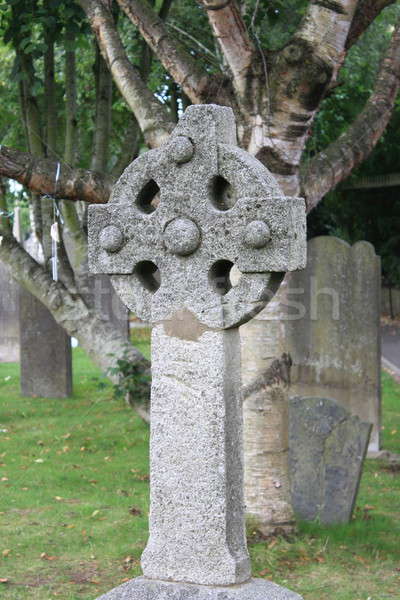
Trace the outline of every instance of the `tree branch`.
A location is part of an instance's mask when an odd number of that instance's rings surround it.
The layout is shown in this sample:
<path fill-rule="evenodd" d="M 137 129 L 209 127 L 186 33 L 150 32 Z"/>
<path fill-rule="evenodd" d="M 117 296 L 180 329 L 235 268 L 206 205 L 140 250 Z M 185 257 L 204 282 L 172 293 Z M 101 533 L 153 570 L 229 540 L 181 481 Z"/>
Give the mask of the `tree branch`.
<path fill-rule="evenodd" d="M 383 9 L 392 4 L 394 4 L 396 0 L 360 0 L 352 22 L 346 43 L 346 50 L 348 50 L 358 39 L 375 19 L 382 11 Z"/>
<path fill-rule="evenodd" d="M 96 37 L 103 56 L 108 65 L 118 89 L 135 115 L 142 131 L 146 142 L 151 147 L 156 147 L 166 140 L 174 125 L 169 116 L 167 108 L 157 100 L 139 76 L 138 70 L 132 65 L 127 56 L 118 32 L 111 12 L 101 0 L 79 0 L 80 4 L 86 13 Z"/>
<path fill-rule="evenodd" d="M 250 70 L 255 51 L 254 47 L 249 38 L 246 26 L 243 20 L 239 9 L 237 5 L 233 0 L 220 2 L 222 0 L 199 0 L 204 7 L 208 14 L 208 18 L 212 28 L 214 35 L 218 41 L 224 56 L 231 70 L 233 77 L 233 84 L 239 95 L 243 97 L 248 87 L 248 74 Z"/>
<path fill-rule="evenodd" d="M 180 85 L 194 104 L 204 102 L 208 95 L 210 81 L 208 76 L 199 65 L 198 61 L 188 53 L 184 47 L 175 39 L 171 37 L 163 21 L 154 11 L 146 0 L 116 0 L 131 21 L 135 24 L 150 47 L 176 82 Z"/>
<path fill-rule="evenodd" d="M 299 195 L 298 175 L 301 158 L 310 129 L 324 96 L 335 78 L 345 56 L 344 46 L 358 0 L 310 0 L 304 17 L 298 28 L 284 48 L 273 56 L 268 79 L 272 84 L 266 87 L 264 117 L 261 111 L 256 117 L 248 149 L 273 172 L 287 195 Z"/>
<path fill-rule="evenodd" d="M 79 295 L 73 294 L 65 287 L 61 281 L 56 282 L 52 280 L 51 274 L 31 257 L 15 239 L 11 234 L 1 236 L 0 245 L 0 260 L 9 265 L 13 278 L 31 293 L 48 308 L 59 325 L 63 327 L 69 335 L 76 337 L 89 355 L 104 369 L 114 366 L 117 360 L 127 352 L 129 358 L 132 362 L 140 365 L 144 371 L 148 369 L 149 363 L 134 346 L 127 343 L 126 338 L 111 323 L 99 319 L 95 312 L 90 310 Z M 103 348 L 106 342 L 108 352 L 98 351 Z"/>
<path fill-rule="evenodd" d="M 400 20 L 395 27 L 390 45 L 382 61 L 374 89 L 363 110 L 348 129 L 335 141 L 311 160 L 302 179 L 302 192 L 306 199 L 308 211 L 315 207 L 325 194 L 350 175 L 351 171 L 359 165 L 367 158 L 384 131 L 390 119 L 400 84 Z"/>
<path fill-rule="evenodd" d="M 60 176 L 55 191 L 55 178 L 57 170 L 57 162 L 50 159 L 38 159 L 29 154 L 2 145 L 0 152 L 0 176 L 4 176 L 17 181 L 29 189 L 42 195 L 49 194 L 56 198 L 65 199 L 75 201 L 82 200 L 89 203 L 106 203 L 111 192 L 112 180 L 104 178 L 100 173 L 79 169 L 72 169 L 69 165 L 62 164 L 60 172 Z"/>

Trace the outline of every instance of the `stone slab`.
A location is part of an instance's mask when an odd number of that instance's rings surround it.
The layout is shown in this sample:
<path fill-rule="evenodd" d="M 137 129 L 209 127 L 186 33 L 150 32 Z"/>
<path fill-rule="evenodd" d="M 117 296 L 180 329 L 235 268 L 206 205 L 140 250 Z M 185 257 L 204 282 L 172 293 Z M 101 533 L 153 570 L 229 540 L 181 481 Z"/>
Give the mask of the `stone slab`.
<path fill-rule="evenodd" d="M 248 580 L 251 574 L 244 527 L 242 424 L 239 335 L 237 330 L 199 332 L 189 328 L 191 316 L 188 312 L 175 322 L 154 326 L 152 333 L 152 388 L 151 393 L 150 490 L 151 502 L 149 522 L 150 534 L 148 544 L 142 556 L 143 575 L 152 579 L 194 582 L 205 585 L 229 585 Z"/>
<path fill-rule="evenodd" d="M 14 362 L 18 362 L 20 357 L 19 338 L 19 287 L 12 277 L 9 268 L 4 264 L 0 262 L 0 363 Z"/>
<path fill-rule="evenodd" d="M 323 524 L 345 523 L 350 521 L 355 503 L 372 425 L 361 421 L 358 417 L 354 416 L 332 399 L 293 397 L 289 404 L 289 470 L 291 482 L 292 500 L 294 512 L 302 520 L 318 520 Z"/>
<path fill-rule="evenodd" d="M 70 338 L 66 333 L 57 323 L 47 308 L 29 292 L 21 287 L 20 298 L 20 339 L 21 355 L 20 359 L 21 387 L 22 396 L 35 397 L 58 398 L 71 396 L 72 390 L 72 355 Z"/>
<path fill-rule="evenodd" d="M 351 246 L 346 242 L 332 236 L 320 236 L 310 240 L 308 244 L 308 261 L 305 271 L 287 274 L 287 305 L 283 319 L 285 324 L 287 348 L 294 362 L 291 371 L 292 387 L 291 394 L 305 397 L 316 396 L 333 398 L 362 420 L 374 424 L 369 446 L 369 451 L 378 451 L 380 447 L 381 401 L 380 377 L 381 365 L 380 320 L 380 298 L 381 276 L 380 259 L 369 242 L 361 241 Z"/>
<path fill-rule="evenodd" d="M 98 600 L 302 600 L 301 596 L 294 592 L 268 581 L 260 579 L 252 579 L 248 582 L 241 585 L 222 587 L 201 586 L 192 584 L 181 584 L 145 579 L 147 578 L 139 577 L 123 584 L 98 598 Z"/>
<path fill-rule="evenodd" d="M 20 375 L 21 395 L 31 397 L 41 397 L 58 398 L 67 397 L 72 394 L 72 355 L 70 338 L 65 331 L 56 321 L 48 309 L 34 296 L 21 286 L 19 302 L 20 324 Z M 37 262 L 43 264 L 44 260 L 41 246 L 33 235 L 24 242 L 24 247 Z"/>
<path fill-rule="evenodd" d="M 101 320 L 105 321 L 112 325 L 114 329 L 118 331 L 125 337 L 129 338 L 129 311 L 120 300 L 113 287 L 109 275 L 98 274 L 89 276 L 91 298 L 88 298 L 90 305 L 94 307 Z"/>

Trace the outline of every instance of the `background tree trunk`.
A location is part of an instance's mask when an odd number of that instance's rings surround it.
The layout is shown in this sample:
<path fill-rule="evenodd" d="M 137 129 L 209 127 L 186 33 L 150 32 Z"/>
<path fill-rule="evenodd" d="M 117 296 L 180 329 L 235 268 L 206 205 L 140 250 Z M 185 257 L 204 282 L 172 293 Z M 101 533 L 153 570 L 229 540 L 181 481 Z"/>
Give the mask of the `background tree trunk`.
<path fill-rule="evenodd" d="M 244 426 L 245 478 L 245 498 L 247 513 L 255 519 L 257 528 L 265 535 L 290 534 L 294 528 L 294 516 L 291 504 L 288 470 L 288 399 L 290 388 L 290 375 L 291 359 L 284 351 L 285 345 L 284 324 L 276 318 L 280 311 L 285 284 L 281 284 L 278 294 L 273 298 L 264 310 L 254 319 L 240 328 L 242 348 L 242 373 L 244 401 L 243 408 Z"/>

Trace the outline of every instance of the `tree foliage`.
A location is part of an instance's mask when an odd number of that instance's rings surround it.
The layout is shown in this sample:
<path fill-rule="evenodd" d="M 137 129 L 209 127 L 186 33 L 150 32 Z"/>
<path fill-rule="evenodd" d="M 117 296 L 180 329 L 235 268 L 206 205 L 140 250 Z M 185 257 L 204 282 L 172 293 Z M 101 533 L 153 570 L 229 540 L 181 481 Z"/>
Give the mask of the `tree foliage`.
<path fill-rule="evenodd" d="M 48 260 L 52 204 L 46 196 L 56 197 L 63 217 L 63 232 L 61 282 L 52 282 L 47 262 L 36 270 L 22 249 L 9 235 L 4 214 L 0 219 L 1 235 L 8 238 L 0 247 L 1 260 L 11 261 L 15 273 L 50 309 L 70 334 L 77 335 L 95 358 L 109 369 L 105 355 L 124 356 L 125 347 L 110 329 L 102 334 L 111 347 L 95 348 L 89 332 L 103 327 L 94 307 L 88 300 L 86 209 L 82 202 L 106 202 L 114 181 L 130 161 L 146 147 L 158 146 L 166 140 L 182 110 L 191 103 L 215 102 L 233 107 L 238 124 L 239 143 L 259 158 L 269 168 L 287 195 L 304 195 L 309 210 L 359 166 L 376 146 L 375 152 L 363 166 L 363 173 L 397 171 L 397 124 L 400 118 L 397 95 L 400 78 L 400 6 L 392 0 L 338 0 L 329 3 L 310 0 L 233 0 L 227 3 L 205 0 L 0 0 L 0 87 L 3 109 L 0 114 L 0 173 L 5 179 L 1 201 L 5 213 L 15 201 L 26 205 L 25 226 L 37 236 Z M 314 231 L 335 231 L 353 241 L 360 236 L 376 240 L 385 232 L 385 273 L 393 273 L 397 244 L 386 204 L 366 200 L 361 210 L 354 192 L 331 194 L 310 223 Z M 89 319 L 92 328 L 76 330 L 70 311 L 72 305 Z M 24 269 L 34 269 L 40 284 L 24 276 Z M 55 304 L 43 290 L 52 290 L 59 299 Z M 393 126 L 383 133 L 394 109 Z M 24 185 L 23 192 L 11 179 Z M 371 221 L 376 229 L 366 226 Z"/>

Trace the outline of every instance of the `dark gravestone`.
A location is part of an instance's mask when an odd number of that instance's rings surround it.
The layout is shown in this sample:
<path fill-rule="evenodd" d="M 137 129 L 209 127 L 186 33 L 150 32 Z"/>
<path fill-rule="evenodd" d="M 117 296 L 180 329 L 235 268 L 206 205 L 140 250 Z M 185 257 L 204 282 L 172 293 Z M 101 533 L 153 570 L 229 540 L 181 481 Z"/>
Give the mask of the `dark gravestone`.
<path fill-rule="evenodd" d="M 13 279 L 7 266 L 0 262 L 0 363 L 9 362 L 18 362 L 20 354 L 19 349 L 19 286 Z"/>
<path fill-rule="evenodd" d="M 289 467 L 293 508 L 297 517 L 305 521 L 318 520 L 324 524 L 345 523 L 350 521 L 355 503 L 372 425 L 362 421 L 333 400 L 325 398 L 313 398 L 295 397 L 290 399 L 289 410 Z"/>
<path fill-rule="evenodd" d="M 110 277 L 105 274 L 90 275 L 90 280 L 91 298 L 89 298 L 89 302 L 101 319 L 110 323 L 114 329 L 119 331 L 124 337 L 129 338 L 129 312 L 116 293 L 111 283 Z"/>
<path fill-rule="evenodd" d="M 20 363 L 21 379 L 21 392 L 23 396 L 36 397 L 66 397 L 72 394 L 72 362 L 70 338 L 56 322 L 47 308 L 28 291 L 21 289 L 20 302 L 20 317 L 21 329 L 20 333 L 21 355 Z"/>
<path fill-rule="evenodd" d="M 29 292 L 21 287 L 20 300 L 20 362 L 21 392 L 23 396 L 57 398 L 66 397 L 72 394 L 72 358 L 70 338 L 66 333 L 63 328 L 59 326 L 48 309 Z M 31 239 L 25 244 L 26 250 L 40 263 L 41 258 L 37 244 Z"/>

